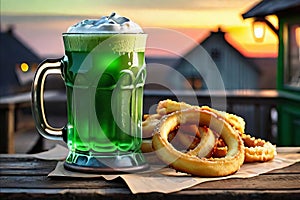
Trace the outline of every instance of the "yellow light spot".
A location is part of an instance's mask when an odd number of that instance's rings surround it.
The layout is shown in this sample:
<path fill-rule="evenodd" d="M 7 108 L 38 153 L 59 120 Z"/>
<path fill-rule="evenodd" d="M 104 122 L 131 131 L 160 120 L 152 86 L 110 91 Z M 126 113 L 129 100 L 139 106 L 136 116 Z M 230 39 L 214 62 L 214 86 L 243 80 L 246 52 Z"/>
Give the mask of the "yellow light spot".
<path fill-rule="evenodd" d="M 29 67 L 27 63 L 22 63 L 20 66 L 20 67 L 22 71 L 23 72 L 27 72 L 29 69 Z"/>
<path fill-rule="evenodd" d="M 265 34 L 265 23 L 261 21 L 255 21 L 253 24 L 253 31 L 254 37 L 257 42 L 262 42 L 264 38 Z"/>
<path fill-rule="evenodd" d="M 300 48 L 300 26 L 295 29 L 296 41 L 298 47 Z"/>

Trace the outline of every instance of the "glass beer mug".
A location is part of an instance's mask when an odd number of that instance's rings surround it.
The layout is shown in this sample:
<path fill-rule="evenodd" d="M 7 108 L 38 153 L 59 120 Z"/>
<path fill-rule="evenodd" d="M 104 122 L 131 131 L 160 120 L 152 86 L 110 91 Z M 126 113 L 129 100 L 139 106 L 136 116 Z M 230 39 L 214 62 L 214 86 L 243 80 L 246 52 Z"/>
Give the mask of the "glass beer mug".
<path fill-rule="evenodd" d="M 142 139 L 142 121 L 143 89 L 146 77 L 145 60 L 144 55 L 147 35 L 142 33 L 136 34 L 119 34 L 65 33 L 63 36 L 65 55 L 62 59 L 48 59 L 40 64 L 35 75 L 32 88 L 32 109 L 37 129 L 42 136 L 54 140 L 64 140 L 67 144 L 69 152 L 64 165 L 66 169 L 90 172 L 113 172 L 117 171 L 132 172 L 149 168 L 140 150 Z M 66 86 L 68 123 L 62 128 L 55 128 L 48 124 L 45 113 L 43 96 L 45 79 L 48 74 L 61 74 Z"/>

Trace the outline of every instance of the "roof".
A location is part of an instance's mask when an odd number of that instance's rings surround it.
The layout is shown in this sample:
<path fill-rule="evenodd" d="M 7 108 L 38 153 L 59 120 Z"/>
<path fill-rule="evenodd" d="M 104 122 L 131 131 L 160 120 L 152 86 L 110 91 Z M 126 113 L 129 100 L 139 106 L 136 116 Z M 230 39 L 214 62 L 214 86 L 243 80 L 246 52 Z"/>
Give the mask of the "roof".
<path fill-rule="evenodd" d="M 222 38 L 225 43 L 231 50 L 233 52 L 239 57 L 245 61 L 245 62 L 249 63 L 249 65 L 253 66 L 254 70 L 258 73 L 260 73 L 260 71 L 256 64 L 252 62 L 252 61 L 248 59 L 229 42 L 226 40 L 225 36 L 226 32 L 223 32 L 220 27 L 219 27 L 217 31 L 211 31 L 209 36 L 204 39 L 203 41 L 199 42 L 199 45 L 203 46 L 204 44 L 204 47 L 206 42 L 207 44 L 207 41 L 215 37 L 219 37 Z M 182 62 L 186 62 L 184 58 L 185 57 L 192 51 L 195 50 L 193 49 L 199 47 L 197 46 L 196 46 L 183 57 L 180 61 L 175 68 L 179 68 L 182 63 Z M 192 71 L 191 73 L 193 73 Z"/>
<path fill-rule="evenodd" d="M 263 0 L 257 4 L 252 8 L 242 15 L 242 16 L 244 19 L 254 17 L 263 17 L 269 15 L 278 14 L 288 10 L 293 10 L 298 13 L 300 12 L 300 0 Z"/>
<path fill-rule="evenodd" d="M 5 32 L 0 32 L 0 51 L 1 61 L 0 59 L 1 66 L 11 61 L 12 60 L 17 62 L 14 63 L 27 61 L 28 62 L 34 62 L 42 60 L 37 55 L 36 53 L 35 53 L 18 38 L 15 35 L 12 30 L 9 30 Z"/>
<path fill-rule="evenodd" d="M 231 50 L 231 51 L 235 52 L 238 56 L 239 57 L 249 64 L 249 65 L 253 66 L 253 69 L 258 73 L 260 73 L 260 71 L 256 64 L 251 61 L 246 57 L 236 48 L 229 42 L 227 40 L 225 37 L 225 34 L 227 34 L 220 29 L 222 28 L 218 28 L 218 31 L 216 32 L 211 32 L 211 36 L 205 39 L 201 44 L 205 44 L 205 43 L 210 37 L 217 36 L 221 37 L 223 40 L 228 46 Z"/>
<path fill-rule="evenodd" d="M 16 88 L 20 86 L 19 78 L 16 72 L 16 65 L 25 62 L 29 64 L 32 63 L 38 63 L 42 60 L 35 53 L 14 35 L 12 29 L 7 30 L 9 31 L 4 32 L 0 32 L 0 96 L 6 95 L 12 93 Z"/>

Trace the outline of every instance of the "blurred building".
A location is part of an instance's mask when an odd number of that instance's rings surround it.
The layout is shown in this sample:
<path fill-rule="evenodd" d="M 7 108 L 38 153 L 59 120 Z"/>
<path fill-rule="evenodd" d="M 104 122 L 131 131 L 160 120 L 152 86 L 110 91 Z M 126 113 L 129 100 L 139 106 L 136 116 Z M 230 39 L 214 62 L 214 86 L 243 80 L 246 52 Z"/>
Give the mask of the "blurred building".
<path fill-rule="evenodd" d="M 210 84 L 210 88 L 214 88 L 218 89 L 218 86 L 214 86 L 216 77 L 212 69 L 215 67 L 220 74 L 225 89 L 274 89 L 276 86 L 276 58 L 251 58 L 243 56 L 239 51 L 226 40 L 225 33 L 219 29 L 217 32 L 213 32 L 205 39 L 199 42 L 199 45 L 194 48 L 182 57 L 146 57 L 148 75 L 145 88 L 148 89 L 186 89 L 191 88 L 199 90 L 208 88 L 207 84 Z M 0 96 L 8 95 L 20 92 L 29 91 L 36 68 L 42 59 L 15 35 L 12 26 L 8 30 L 0 33 Z M 51 89 L 64 89 L 64 84 L 59 76 L 47 78 L 46 88 Z"/>
<path fill-rule="evenodd" d="M 274 89 L 276 88 L 276 84 L 277 62 L 277 58 L 275 57 L 253 57 L 249 58 L 246 58 L 256 65 L 260 72 L 259 78 L 258 81 L 258 88 L 261 89 Z"/>
<path fill-rule="evenodd" d="M 162 89 L 166 88 L 173 89 L 193 89 L 197 90 L 206 89 L 221 89 L 223 88 L 228 90 L 235 89 L 276 89 L 276 58 L 258 58 L 246 57 L 239 52 L 232 44 L 226 40 L 225 33 L 219 28 L 217 32 L 213 32 L 205 39 L 199 42 L 199 45 L 187 52 L 183 57 L 163 58 L 148 58 L 147 65 L 148 79 L 146 83 L 149 83 L 148 89 Z"/>
<path fill-rule="evenodd" d="M 35 71 L 38 65 L 41 61 L 41 58 L 27 46 L 14 34 L 12 25 L 9 29 L 4 32 L 0 32 L 0 96 L 11 95 L 20 92 L 29 91 L 34 74 Z"/>

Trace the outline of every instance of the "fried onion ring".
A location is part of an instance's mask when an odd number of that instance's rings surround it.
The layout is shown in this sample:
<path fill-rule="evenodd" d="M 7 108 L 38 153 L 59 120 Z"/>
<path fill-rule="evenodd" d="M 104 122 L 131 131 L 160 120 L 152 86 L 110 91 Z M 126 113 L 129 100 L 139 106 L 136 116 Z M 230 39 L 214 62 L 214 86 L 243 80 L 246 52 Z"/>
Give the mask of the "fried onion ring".
<path fill-rule="evenodd" d="M 181 144 L 188 150 L 194 149 L 200 142 L 201 138 L 201 135 L 200 137 L 195 135 L 196 136 L 194 136 L 187 134 L 184 132 L 179 131 L 177 134 L 177 136 Z M 199 134 L 200 136 L 200 133 Z"/>
<path fill-rule="evenodd" d="M 158 114 L 163 115 L 169 114 L 176 111 L 183 110 L 195 107 L 197 106 L 192 106 L 184 102 L 179 102 L 173 101 L 169 99 L 158 102 L 157 110 L 156 110 Z"/>
<path fill-rule="evenodd" d="M 276 154 L 277 154 L 276 150 L 276 146 L 271 144 L 271 143 L 261 139 L 257 139 L 249 135 L 243 134 L 242 137 L 243 140 L 246 148 L 245 149 L 245 161 L 243 161 L 247 163 L 252 162 L 265 162 L 271 160 L 273 160 Z"/>
<path fill-rule="evenodd" d="M 215 145 L 213 149 L 207 157 L 212 157 L 216 158 L 225 157 L 227 153 L 227 147 L 223 139 L 222 138 L 218 138 L 216 141 Z"/>
<path fill-rule="evenodd" d="M 243 118 L 236 115 L 214 109 L 207 106 L 203 106 L 199 107 L 197 106 L 193 106 L 183 102 L 177 102 L 170 100 L 164 100 L 159 102 L 157 109 L 157 113 L 166 114 L 174 112 L 180 110 L 188 108 L 194 108 L 198 107 L 198 108 L 212 112 L 219 117 L 224 119 L 228 123 L 237 131 L 238 131 L 243 140 L 245 144 L 245 162 L 261 162 L 268 161 L 274 159 L 276 152 L 276 146 L 270 143 L 260 139 L 256 139 L 253 137 L 244 134 L 245 128 L 245 122 Z M 220 156 L 227 150 L 223 148 L 222 149 L 214 148 L 215 152 L 219 151 L 220 155 L 214 154 Z"/>
<path fill-rule="evenodd" d="M 223 146 L 225 147 L 215 147 L 213 151 L 212 152 L 211 157 L 215 158 L 219 158 L 224 157 L 226 156 L 227 152 L 228 151 L 227 146 Z"/>
<path fill-rule="evenodd" d="M 207 110 L 214 113 L 220 117 L 224 118 L 227 123 L 228 123 L 238 131 L 241 133 L 244 133 L 245 126 L 245 122 L 244 119 L 236 115 L 214 109 L 207 106 L 201 106 L 200 108 L 204 110 Z M 184 102 L 178 102 L 168 99 L 166 100 L 160 101 L 157 108 L 157 112 L 159 115 L 163 115 L 171 113 L 177 111 L 192 108 L 199 108 L 199 106 L 193 106 Z"/>
<path fill-rule="evenodd" d="M 174 112 L 164 117 L 160 122 L 156 128 L 152 140 L 152 145 L 158 157 L 164 162 L 176 170 L 198 176 L 214 177 L 230 175 L 236 172 L 244 162 L 244 147 L 242 139 L 236 131 L 222 118 L 220 118 L 215 114 L 209 111 L 195 108 L 186 110 Z M 206 126 L 221 134 L 222 137 L 228 146 L 228 150 L 226 156 L 223 158 L 201 158 L 183 153 L 175 149 L 168 141 L 168 134 L 176 127 L 182 124 L 196 124 L 199 126 Z"/>
<path fill-rule="evenodd" d="M 222 111 L 217 110 L 209 107 L 207 106 L 201 106 L 201 109 L 207 110 L 212 112 L 219 116 L 220 117 L 224 118 L 224 120 L 228 123 L 236 130 L 240 133 L 244 133 L 245 127 L 245 123 L 244 119 L 236 115 Z"/>
<path fill-rule="evenodd" d="M 215 140 L 216 142 L 215 136 L 211 130 L 209 128 L 205 127 L 199 127 L 200 138 L 200 142 L 197 143 L 199 144 L 194 144 L 197 137 L 194 137 L 192 141 L 190 139 L 191 136 L 187 135 L 183 133 L 179 133 L 178 136 L 180 141 L 185 145 L 191 147 L 187 154 L 191 156 L 198 156 L 199 158 L 206 157 L 213 149 L 215 145 Z M 190 145 L 192 144 L 193 146 Z"/>
<path fill-rule="evenodd" d="M 151 115 L 146 115 L 144 116 L 145 120 L 142 123 L 143 130 L 142 128 L 143 134 L 143 138 L 147 138 L 152 137 L 152 134 L 155 127 L 159 122 L 162 116 L 158 114 L 153 114 Z"/>

